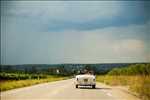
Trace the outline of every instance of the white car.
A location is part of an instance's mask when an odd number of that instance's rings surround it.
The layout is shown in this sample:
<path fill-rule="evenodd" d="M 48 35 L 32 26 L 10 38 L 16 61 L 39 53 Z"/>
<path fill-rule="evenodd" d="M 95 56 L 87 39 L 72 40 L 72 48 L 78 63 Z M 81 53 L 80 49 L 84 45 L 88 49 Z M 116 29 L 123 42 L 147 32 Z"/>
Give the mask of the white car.
<path fill-rule="evenodd" d="M 95 88 L 96 84 L 96 80 L 94 75 L 86 74 L 84 75 L 77 75 L 75 78 L 75 85 L 77 89 L 78 87 L 79 86 L 92 86 L 92 88 Z"/>

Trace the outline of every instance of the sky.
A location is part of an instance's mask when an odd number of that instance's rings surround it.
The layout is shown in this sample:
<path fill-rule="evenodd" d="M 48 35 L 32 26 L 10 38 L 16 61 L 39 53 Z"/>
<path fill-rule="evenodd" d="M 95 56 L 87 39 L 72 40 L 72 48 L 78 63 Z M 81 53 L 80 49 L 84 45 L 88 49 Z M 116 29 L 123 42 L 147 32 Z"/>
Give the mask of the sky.
<path fill-rule="evenodd" d="M 1 1 L 1 64 L 50 64 L 73 63 L 121 63 L 144 62 L 150 62 L 150 12 L 149 14 L 150 6 L 150 1 Z"/>

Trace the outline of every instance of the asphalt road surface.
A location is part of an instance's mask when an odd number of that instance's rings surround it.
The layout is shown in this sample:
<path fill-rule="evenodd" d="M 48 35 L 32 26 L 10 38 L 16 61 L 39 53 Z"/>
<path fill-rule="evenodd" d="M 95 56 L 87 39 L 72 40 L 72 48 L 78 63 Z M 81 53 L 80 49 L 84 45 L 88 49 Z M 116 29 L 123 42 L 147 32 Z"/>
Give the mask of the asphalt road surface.
<path fill-rule="evenodd" d="M 16 89 L 11 90 L 4 92 L 1 93 L 1 100 L 139 100 L 138 98 L 126 92 L 119 89 L 108 86 L 101 83 L 97 83 L 96 89 L 92 89 L 89 87 L 81 87 L 77 89 L 75 87 L 74 83 L 74 79 L 68 79 L 70 80 L 65 80 L 53 82 L 36 85 L 22 88 Z"/>

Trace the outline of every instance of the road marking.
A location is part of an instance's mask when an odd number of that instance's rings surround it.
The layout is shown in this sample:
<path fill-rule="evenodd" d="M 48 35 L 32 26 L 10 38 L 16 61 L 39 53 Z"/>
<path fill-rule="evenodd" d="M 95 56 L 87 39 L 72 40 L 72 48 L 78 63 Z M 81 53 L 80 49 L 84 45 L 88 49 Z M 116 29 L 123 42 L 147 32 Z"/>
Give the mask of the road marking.
<path fill-rule="evenodd" d="M 111 93 L 107 93 L 108 96 L 112 96 L 112 94 Z"/>
<path fill-rule="evenodd" d="M 60 87 L 51 93 L 51 95 L 55 95 L 59 93 L 66 88 L 66 86 L 62 86 Z"/>
<path fill-rule="evenodd" d="M 111 96 L 112 98 L 112 94 L 105 90 L 101 90 L 105 93 L 106 93 L 107 96 Z"/>
<path fill-rule="evenodd" d="M 106 93 L 108 92 L 105 90 L 101 90 Z"/>

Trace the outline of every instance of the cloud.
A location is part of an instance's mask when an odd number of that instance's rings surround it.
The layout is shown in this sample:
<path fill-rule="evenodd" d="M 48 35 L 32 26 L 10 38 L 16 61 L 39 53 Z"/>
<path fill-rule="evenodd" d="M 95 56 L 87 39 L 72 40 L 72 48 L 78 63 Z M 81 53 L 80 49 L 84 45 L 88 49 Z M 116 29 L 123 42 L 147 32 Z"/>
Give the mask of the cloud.
<path fill-rule="evenodd" d="M 69 49 L 65 51 L 65 56 L 69 59 L 64 60 L 69 62 L 71 57 L 72 61 L 79 62 L 77 61 L 93 63 L 98 62 L 145 62 L 149 61 L 149 57 L 148 55 L 150 52 L 148 51 L 149 47 L 149 30 L 147 30 L 147 24 L 144 25 L 130 25 L 126 27 L 111 27 L 102 29 L 98 29 L 93 31 L 78 31 L 71 33 L 72 32 L 64 33 L 65 34 L 75 34 L 80 36 L 79 40 L 80 40 L 79 44 L 77 45 L 76 42 L 73 43 L 71 49 Z M 67 38 L 71 38 L 72 41 L 77 40 L 78 42 L 78 39 L 73 36 L 71 37 L 69 35 L 65 35 L 70 37 Z M 69 46 L 65 47 L 68 48 L 69 48 Z M 72 51 L 71 53 L 68 51 Z M 75 45 L 76 43 L 76 46 L 73 45 Z"/>
<path fill-rule="evenodd" d="M 147 25 L 149 25 L 149 22 L 145 23 L 147 24 L 141 25 L 135 25 L 135 24 L 127 26 L 115 27 L 111 27 L 100 29 L 90 30 L 86 31 L 72 30 L 53 32 L 38 32 L 30 31 L 32 32 L 25 31 L 18 27 L 20 29 L 16 31 L 14 28 L 16 27 L 7 27 L 6 31 L 4 27 L 2 30 L 2 44 L 3 42 L 2 49 L 2 62 L 8 64 L 17 64 L 40 63 L 93 63 L 116 62 L 148 62 L 149 60 L 149 51 L 150 45 L 149 47 L 150 40 L 149 33 L 149 29 Z"/>
<path fill-rule="evenodd" d="M 21 16 L 36 17 L 40 18 L 44 20 L 45 17 L 48 20 L 62 20 L 79 21 L 87 21 L 92 20 L 98 18 L 103 18 L 101 19 L 108 17 L 106 18 L 111 18 L 112 16 L 116 16 L 120 11 L 121 7 L 116 5 L 120 3 L 121 2 L 108 2 L 102 1 L 100 2 L 96 1 L 92 2 L 84 1 L 74 1 L 68 2 L 70 1 L 65 2 L 61 1 L 44 1 L 46 2 L 39 1 L 33 2 L 35 1 L 15 1 L 17 2 L 12 2 L 8 3 L 6 7 L 11 6 L 11 9 L 6 13 L 9 13 L 11 15 Z"/>
<path fill-rule="evenodd" d="M 11 2 L 11 1 L 7 2 L 3 1 L 2 7 L 2 15 L 6 20 L 7 16 L 9 20 L 8 24 L 13 23 L 21 22 L 21 25 L 19 23 L 18 26 L 22 26 L 26 27 L 30 29 L 30 25 L 33 26 L 37 29 L 45 32 L 46 31 L 52 32 L 56 31 L 73 30 L 85 30 L 83 31 L 89 30 L 93 30 L 101 28 L 116 26 L 127 26 L 130 24 L 145 24 L 145 23 L 149 17 L 149 13 L 145 11 L 150 7 L 148 5 L 144 5 L 148 2 L 142 2 L 138 1 L 134 2 L 112 1 L 92 1 L 94 2 L 86 1 L 43 1 L 45 2 L 39 1 L 15 1 Z M 140 9 L 144 9 L 145 10 L 140 10 Z"/>
<path fill-rule="evenodd" d="M 90 2 L 86 1 L 78 2 L 73 1 L 69 2 L 65 1 L 65 2 L 56 1 L 58 2 L 51 1 L 51 2 L 46 1 L 42 2 L 38 1 L 37 2 L 31 1 L 16 1 L 7 3 L 1 8 L 8 8 L 3 11 L 1 18 L 2 18 L 1 26 L 2 28 L 1 32 L 2 34 L 2 62 L 5 64 L 13 64 L 44 63 L 92 63 L 115 62 L 144 62 L 149 61 L 150 45 L 149 47 L 150 39 L 150 31 L 149 27 L 150 21 L 144 19 L 147 14 L 142 17 L 144 13 L 135 13 L 135 9 L 140 5 L 134 6 L 133 2 L 129 7 L 128 3 L 112 2 L 103 1 L 99 2 L 98 1 Z M 134 10 L 131 9 L 134 8 Z"/>
<path fill-rule="evenodd" d="M 147 32 L 148 32 L 147 28 L 147 24 L 144 25 L 130 25 L 126 27 L 112 27 L 88 31 L 78 31 L 70 30 L 63 32 L 54 32 L 53 35 L 54 41 L 59 40 L 55 42 L 53 42 L 56 47 L 54 48 L 58 47 L 59 48 L 55 49 L 60 54 L 56 54 L 56 52 L 52 52 L 55 59 L 59 59 L 57 60 L 61 62 L 71 63 L 69 62 L 76 63 L 90 63 L 109 62 L 144 62 L 149 61 L 148 58 L 147 60 L 149 51 L 148 50 L 149 40 L 145 38 L 149 38 Z M 48 31 L 46 34 L 50 34 Z M 59 37 L 60 38 L 55 38 L 59 36 Z"/>
<path fill-rule="evenodd" d="M 135 56 L 143 54 L 144 52 L 145 46 L 144 48 L 145 45 L 143 41 L 141 40 L 127 39 L 125 40 L 121 40 L 118 42 L 113 44 L 113 48 L 116 54 L 118 55 L 118 53 L 121 57 L 121 55 L 124 56 L 133 56 L 131 55 Z"/>

